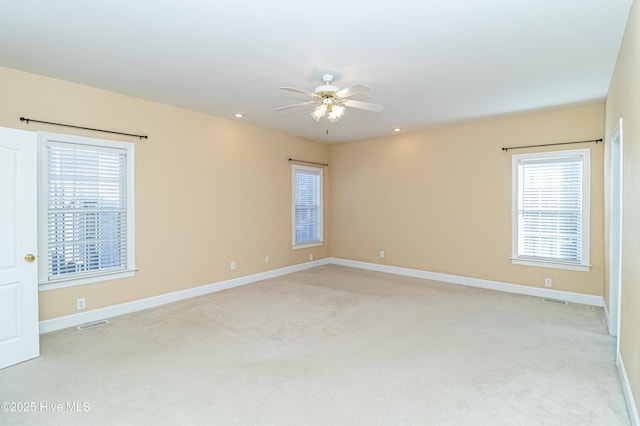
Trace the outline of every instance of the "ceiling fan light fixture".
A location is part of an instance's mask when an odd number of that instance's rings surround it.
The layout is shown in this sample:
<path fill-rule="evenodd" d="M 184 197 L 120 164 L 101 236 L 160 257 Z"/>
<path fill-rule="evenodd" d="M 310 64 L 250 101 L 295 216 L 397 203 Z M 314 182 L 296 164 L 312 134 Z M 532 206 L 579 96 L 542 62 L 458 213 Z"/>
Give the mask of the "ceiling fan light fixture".
<path fill-rule="evenodd" d="M 329 121 L 333 123 L 337 121 L 341 118 L 344 113 L 345 107 L 341 105 L 334 104 L 332 99 L 324 99 L 322 104 L 316 107 L 312 113 L 310 114 L 314 120 L 318 122 L 322 117 L 326 116 Z"/>
<path fill-rule="evenodd" d="M 315 108 L 313 112 L 310 114 L 314 120 L 318 122 L 326 113 L 327 109 L 327 104 L 322 104 Z"/>
<path fill-rule="evenodd" d="M 337 121 L 341 118 L 344 113 L 345 107 L 344 107 L 340 105 L 332 105 L 332 107 L 328 112 L 327 118 L 332 123 Z"/>

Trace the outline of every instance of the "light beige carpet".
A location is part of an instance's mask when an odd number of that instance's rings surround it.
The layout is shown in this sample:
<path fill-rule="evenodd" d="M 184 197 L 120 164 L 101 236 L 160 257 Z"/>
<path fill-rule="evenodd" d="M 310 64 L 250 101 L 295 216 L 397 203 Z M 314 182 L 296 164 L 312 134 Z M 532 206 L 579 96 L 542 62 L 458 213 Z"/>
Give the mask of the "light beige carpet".
<path fill-rule="evenodd" d="M 587 306 L 553 304 L 540 299 L 335 266 L 314 269 L 199 298 L 112 319 L 109 325 L 83 331 L 69 329 L 41 336 L 41 358 L 0 371 L 0 401 L 48 402 L 53 404 L 75 402 L 87 412 L 0 413 L 0 424 L 69 425 L 524 425 L 629 425 L 629 421 L 614 361 L 615 339 L 606 334 L 602 309 Z"/>

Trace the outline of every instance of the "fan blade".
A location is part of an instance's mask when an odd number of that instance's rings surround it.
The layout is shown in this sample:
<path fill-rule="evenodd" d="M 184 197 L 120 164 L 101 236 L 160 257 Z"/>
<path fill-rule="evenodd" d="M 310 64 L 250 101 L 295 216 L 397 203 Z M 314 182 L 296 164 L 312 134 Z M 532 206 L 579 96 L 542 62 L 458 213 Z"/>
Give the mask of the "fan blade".
<path fill-rule="evenodd" d="M 373 112 L 381 112 L 384 107 L 383 105 L 366 102 L 354 100 L 347 100 L 343 102 L 345 106 L 354 108 L 361 109 Z"/>
<path fill-rule="evenodd" d="M 344 98 L 352 96 L 366 92 L 372 90 L 367 86 L 363 84 L 359 83 L 341 90 L 340 90 L 334 94 L 340 98 Z"/>
<path fill-rule="evenodd" d="M 315 104 L 318 102 L 315 100 L 311 101 L 310 101 L 294 104 L 277 108 L 274 109 L 274 111 L 279 111 L 291 108 L 308 105 Z"/>
<path fill-rule="evenodd" d="M 307 95 L 308 96 L 315 97 L 319 96 L 317 94 L 300 89 L 291 87 L 281 87 L 282 90 L 285 90 L 303 94 Z"/>

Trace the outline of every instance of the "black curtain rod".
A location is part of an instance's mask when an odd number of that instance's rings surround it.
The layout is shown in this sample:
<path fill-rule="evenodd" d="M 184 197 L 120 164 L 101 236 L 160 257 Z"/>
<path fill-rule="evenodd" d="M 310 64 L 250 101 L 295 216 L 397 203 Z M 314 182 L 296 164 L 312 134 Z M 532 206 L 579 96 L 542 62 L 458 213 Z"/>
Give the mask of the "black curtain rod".
<path fill-rule="evenodd" d="M 596 144 L 603 141 L 602 137 L 599 139 L 587 140 L 581 141 L 569 142 L 565 142 L 545 144 L 533 145 L 523 146 L 507 147 L 503 147 L 502 150 L 505 151 L 516 149 L 520 149 L 537 147 L 541 147 L 561 145 L 575 144 L 584 143 L 590 143 L 595 142 Z"/>
<path fill-rule="evenodd" d="M 290 158 L 287 160 L 291 162 L 291 161 L 303 163 L 312 164 L 328 167 L 330 165 L 326 163 L 313 162 L 309 161 L 299 160 L 291 158 Z"/>
<path fill-rule="evenodd" d="M 144 135 L 133 134 L 113 131 L 98 129 L 78 126 L 59 123 L 43 121 L 22 117 L 20 117 L 20 121 L 26 121 L 28 125 L 30 122 L 46 124 L 59 126 L 79 129 L 107 133 L 128 136 L 137 137 L 141 139 L 148 139 L 148 136 Z"/>

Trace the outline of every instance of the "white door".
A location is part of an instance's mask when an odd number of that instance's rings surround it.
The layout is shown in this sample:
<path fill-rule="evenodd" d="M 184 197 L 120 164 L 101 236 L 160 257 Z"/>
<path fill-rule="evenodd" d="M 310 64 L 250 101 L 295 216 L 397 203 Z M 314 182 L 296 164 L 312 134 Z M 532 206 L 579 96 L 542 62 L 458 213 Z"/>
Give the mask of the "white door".
<path fill-rule="evenodd" d="M 39 356 L 38 288 L 37 277 L 37 209 L 37 133 L 5 128 L 0 128 L 0 369 Z"/>

